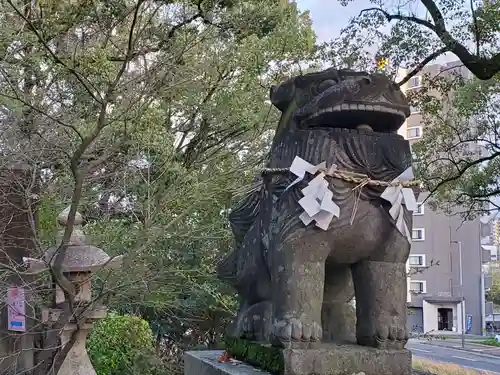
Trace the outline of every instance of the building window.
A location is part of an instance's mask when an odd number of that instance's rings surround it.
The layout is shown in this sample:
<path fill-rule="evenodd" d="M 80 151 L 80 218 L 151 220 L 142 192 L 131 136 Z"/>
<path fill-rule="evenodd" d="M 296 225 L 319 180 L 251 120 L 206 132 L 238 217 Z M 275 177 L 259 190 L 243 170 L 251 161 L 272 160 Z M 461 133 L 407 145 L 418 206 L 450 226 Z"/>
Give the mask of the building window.
<path fill-rule="evenodd" d="M 423 215 L 424 213 L 424 205 L 421 201 L 420 203 L 417 203 L 417 208 L 414 212 L 413 210 L 413 215 Z"/>
<path fill-rule="evenodd" d="M 415 76 L 410 79 L 410 87 L 413 88 L 417 88 L 421 86 L 421 77 L 419 76 Z"/>
<path fill-rule="evenodd" d="M 426 293 L 426 283 L 427 282 L 423 281 L 412 280 L 410 283 L 410 291 L 414 293 Z"/>
<path fill-rule="evenodd" d="M 425 238 L 425 229 L 421 228 L 414 228 L 412 231 L 412 241 L 423 241 Z"/>
<path fill-rule="evenodd" d="M 425 260 L 426 262 L 425 255 L 423 254 L 411 254 L 409 257 L 409 265 L 415 267 L 425 267 Z"/>
<path fill-rule="evenodd" d="M 415 127 L 411 127 L 407 128 L 407 139 L 420 138 L 422 135 L 422 128 L 421 126 L 417 126 Z"/>

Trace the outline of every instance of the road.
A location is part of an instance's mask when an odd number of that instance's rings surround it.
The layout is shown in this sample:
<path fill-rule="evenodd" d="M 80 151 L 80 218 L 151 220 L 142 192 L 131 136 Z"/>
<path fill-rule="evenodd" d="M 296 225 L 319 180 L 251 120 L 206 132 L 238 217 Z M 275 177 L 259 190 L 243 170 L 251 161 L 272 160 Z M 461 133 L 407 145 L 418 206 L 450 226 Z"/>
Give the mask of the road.
<path fill-rule="evenodd" d="M 407 343 L 407 348 L 412 351 L 414 358 L 418 358 L 441 362 L 453 363 L 460 366 L 478 370 L 500 373 L 500 356 L 497 358 L 483 356 L 472 351 L 466 351 L 457 349 L 452 346 L 445 347 L 412 340 Z"/>

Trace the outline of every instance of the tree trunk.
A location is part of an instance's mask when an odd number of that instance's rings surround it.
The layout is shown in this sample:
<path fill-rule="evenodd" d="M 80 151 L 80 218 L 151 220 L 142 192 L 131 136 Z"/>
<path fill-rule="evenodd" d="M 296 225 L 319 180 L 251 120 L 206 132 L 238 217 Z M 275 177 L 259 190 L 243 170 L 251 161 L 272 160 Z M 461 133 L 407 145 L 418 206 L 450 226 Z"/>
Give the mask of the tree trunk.
<path fill-rule="evenodd" d="M 0 319 L 0 354 L 3 358 L 0 362 L 0 373 L 9 375 L 22 374 L 30 375 L 34 364 L 34 342 L 35 334 L 33 330 L 34 324 L 33 318 L 34 311 L 30 307 L 35 297 L 28 284 L 33 281 L 33 277 L 19 274 L 15 272 L 16 269 L 20 270 L 23 264 L 23 257 L 36 256 L 35 236 L 33 232 L 35 227 L 34 218 L 34 208 L 28 206 L 32 190 L 30 186 L 32 181 L 31 171 L 27 166 L 17 165 L 10 168 L 0 168 L 0 262 L 14 271 L 1 269 L 2 278 L 5 282 L 3 296 L 7 295 L 7 286 L 15 286 L 24 288 L 26 302 L 26 325 L 24 334 L 8 330 L 8 309 L 6 303 L 3 303 Z"/>

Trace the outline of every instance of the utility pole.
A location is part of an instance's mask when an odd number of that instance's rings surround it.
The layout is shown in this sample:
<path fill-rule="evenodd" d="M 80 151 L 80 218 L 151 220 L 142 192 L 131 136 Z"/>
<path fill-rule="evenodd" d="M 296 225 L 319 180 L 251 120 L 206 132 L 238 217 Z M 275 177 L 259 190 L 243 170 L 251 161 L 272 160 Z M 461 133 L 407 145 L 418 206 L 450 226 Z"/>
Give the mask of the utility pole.
<path fill-rule="evenodd" d="M 480 273 L 480 293 L 481 327 L 481 335 L 484 336 L 486 335 L 486 319 L 485 306 L 486 302 L 485 289 L 485 273 L 483 265 L 483 250 L 481 245 L 480 248 L 480 263 L 481 261 L 480 268 L 481 266 Z"/>
<path fill-rule="evenodd" d="M 494 240 L 496 247 L 496 257 L 497 263 L 500 259 L 500 222 L 499 220 L 495 220 Z"/>
<path fill-rule="evenodd" d="M 465 348 L 465 299 L 463 291 L 463 275 L 462 252 L 462 242 L 460 241 L 451 241 L 452 243 L 456 243 L 458 244 L 459 256 L 459 279 L 461 295 L 461 340 L 462 348 Z"/>

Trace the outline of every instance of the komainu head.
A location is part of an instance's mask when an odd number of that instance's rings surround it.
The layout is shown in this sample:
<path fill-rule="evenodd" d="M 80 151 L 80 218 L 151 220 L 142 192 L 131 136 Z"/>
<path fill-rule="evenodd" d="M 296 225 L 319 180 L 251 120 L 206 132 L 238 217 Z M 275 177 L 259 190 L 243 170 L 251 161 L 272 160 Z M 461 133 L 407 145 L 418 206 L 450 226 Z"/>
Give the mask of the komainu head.
<path fill-rule="evenodd" d="M 291 78 L 284 82 L 271 88 L 270 96 L 271 102 L 283 113 L 277 133 L 286 128 L 294 128 L 311 129 L 316 127 L 327 128 L 356 128 L 362 125 L 368 125 L 373 131 L 396 133 L 410 113 L 409 102 L 396 83 L 383 74 L 372 74 L 347 70 L 328 69 L 320 72 L 311 73 Z"/>

